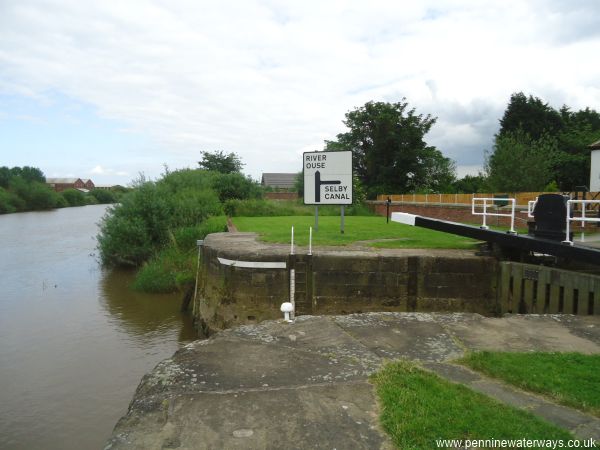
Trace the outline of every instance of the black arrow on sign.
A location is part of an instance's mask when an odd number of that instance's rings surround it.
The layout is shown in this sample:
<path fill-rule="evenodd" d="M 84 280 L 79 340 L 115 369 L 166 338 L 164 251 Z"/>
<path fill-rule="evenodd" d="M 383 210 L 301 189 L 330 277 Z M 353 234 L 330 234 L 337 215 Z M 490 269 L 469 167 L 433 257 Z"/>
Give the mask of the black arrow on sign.
<path fill-rule="evenodd" d="M 340 180 L 325 181 L 321 181 L 321 176 L 320 171 L 316 171 L 315 174 L 315 203 L 321 203 L 320 189 L 322 185 L 335 185 L 342 184 Z"/>

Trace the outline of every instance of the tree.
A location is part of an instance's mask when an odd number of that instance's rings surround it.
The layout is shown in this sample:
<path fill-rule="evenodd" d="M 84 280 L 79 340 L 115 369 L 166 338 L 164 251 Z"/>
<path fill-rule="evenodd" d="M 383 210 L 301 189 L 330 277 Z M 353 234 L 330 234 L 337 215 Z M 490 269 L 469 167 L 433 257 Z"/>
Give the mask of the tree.
<path fill-rule="evenodd" d="M 480 173 L 476 176 L 470 175 L 466 175 L 462 178 L 457 180 L 453 183 L 453 190 L 458 193 L 477 193 L 488 192 L 488 181 L 486 176 Z"/>
<path fill-rule="evenodd" d="M 526 131 L 535 141 L 545 134 L 556 135 L 564 128 L 564 123 L 561 114 L 537 97 L 531 96 L 527 97 L 521 92 L 512 94 L 508 105 L 500 122 L 500 128 L 499 135 L 503 135 L 507 133 L 515 132 L 520 129 Z"/>
<path fill-rule="evenodd" d="M 556 138 L 547 134 L 535 140 L 521 128 L 513 132 L 509 132 L 496 136 L 493 153 L 486 156 L 486 169 L 489 187 L 494 191 L 518 192 L 523 191 L 542 191 L 546 185 L 552 181 L 553 174 L 551 169 L 559 153 Z"/>
<path fill-rule="evenodd" d="M 517 160 L 522 157 L 527 157 L 520 164 L 528 164 L 536 151 L 547 146 L 549 138 L 555 141 L 551 146 L 555 151 L 547 155 L 544 164 L 548 171 L 548 179 L 555 182 L 561 190 L 573 190 L 576 186 L 587 185 L 589 180 L 590 156 L 589 144 L 600 138 L 600 114 L 589 108 L 573 112 L 565 104 L 558 112 L 538 97 L 528 96 L 520 92 L 512 95 L 506 110 L 500 122 L 501 127 L 495 138 L 494 152 L 500 148 L 508 155 L 500 155 L 498 159 L 508 164 L 508 159 Z M 518 136 L 519 144 L 512 155 L 510 149 L 504 148 L 503 138 L 512 139 Z M 499 172 L 495 169 L 493 185 L 503 185 L 497 176 Z M 523 154 L 523 145 L 529 146 L 530 150 Z M 508 171 L 506 175 L 514 179 L 516 174 Z M 531 176 L 526 184 L 531 184 Z M 507 184 L 513 184 L 508 179 Z M 535 172 L 537 168 L 530 168 Z"/>
<path fill-rule="evenodd" d="M 369 198 L 385 192 L 409 192 L 419 190 L 437 190 L 454 180 L 454 169 L 453 162 L 444 156 L 435 148 L 426 144 L 424 137 L 436 120 L 430 115 L 416 115 L 414 109 L 408 109 L 408 103 L 404 101 L 396 103 L 378 102 L 368 102 L 363 106 L 347 113 L 343 122 L 351 131 L 339 134 L 336 141 L 326 141 L 326 151 L 349 150 L 353 152 L 354 171 L 364 187 Z"/>
<path fill-rule="evenodd" d="M 236 154 L 232 152 L 226 155 L 221 151 L 210 152 L 202 151 L 202 160 L 198 162 L 201 169 L 223 173 L 227 174 L 232 173 L 240 173 L 244 165 Z"/>

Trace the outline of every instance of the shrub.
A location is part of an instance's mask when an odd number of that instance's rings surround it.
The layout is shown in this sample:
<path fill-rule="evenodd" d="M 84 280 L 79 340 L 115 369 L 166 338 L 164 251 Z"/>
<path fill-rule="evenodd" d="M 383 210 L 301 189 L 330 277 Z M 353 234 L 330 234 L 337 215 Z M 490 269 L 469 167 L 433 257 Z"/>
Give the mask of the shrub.
<path fill-rule="evenodd" d="M 99 204 L 107 204 L 116 203 L 117 198 L 114 192 L 104 189 L 92 189 L 89 193 L 90 196 L 94 197 Z"/>
<path fill-rule="evenodd" d="M 19 176 L 15 176 L 10 181 L 10 189 L 12 193 L 21 198 L 23 202 L 18 202 L 17 211 L 29 210 L 44 210 L 54 208 L 57 202 L 58 194 L 44 184 L 38 181 L 27 181 Z"/>
<path fill-rule="evenodd" d="M 1 187 L 0 188 L 0 214 L 9 213 L 15 212 L 16 210 L 12 197 L 15 196 Z"/>
<path fill-rule="evenodd" d="M 85 194 L 76 189 L 68 189 L 61 192 L 60 195 L 64 198 L 68 205 L 72 207 L 75 206 L 82 206 L 86 204 Z"/>
<path fill-rule="evenodd" d="M 239 173 L 230 173 L 226 174 L 222 173 L 211 173 L 211 186 L 217 193 L 221 202 L 224 202 L 231 199 L 255 199 L 262 198 L 263 193 L 260 185 L 248 177 L 246 177 Z"/>
<path fill-rule="evenodd" d="M 173 232 L 173 238 L 178 249 L 186 251 L 195 249 L 197 245 L 197 240 L 205 238 L 208 234 L 219 232 L 227 231 L 227 222 L 225 216 L 210 217 L 202 223 L 198 225 L 190 227 L 183 227 L 178 229 Z"/>
<path fill-rule="evenodd" d="M 109 212 L 102 220 L 100 226 L 100 233 L 98 236 L 99 249 L 102 262 L 106 265 L 113 266 L 138 266 L 151 257 L 154 251 L 146 225 L 143 219 L 139 217 L 130 217 L 118 212 L 120 210 L 113 211 L 113 215 Z"/>
<path fill-rule="evenodd" d="M 226 202 L 224 208 L 228 216 L 252 216 L 256 217 L 263 216 L 280 216 L 303 215 L 311 215 L 314 209 L 302 205 L 296 202 L 290 201 L 274 201 L 258 199 L 251 199 L 247 200 L 230 200 Z"/>
<path fill-rule="evenodd" d="M 136 277 L 132 286 L 134 289 L 146 292 L 165 293 L 185 289 L 183 288 L 195 281 L 196 261 L 196 252 L 192 251 L 182 251 L 174 247 L 170 247 L 161 251 L 153 258 L 141 267 Z"/>
<path fill-rule="evenodd" d="M 231 217 L 240 217 L 293 216 L 306 216 L 313 215 L 315 211 L 315 207 L 311 205 L 305 205 L 299 201 L 277 201 L 250 199 L 248 200 L 229 200 L 225 202 L 224 209 L 226 214 Z M 360 203 L 345 207 L 345 215 L 373 215 L 366 205 Z M 340 206 L 328 205 L 320 205 L 319 210 L 319 216 L 333 216 L 340 215 Z"/>
<path fill-rule="evenodd" d="M 169 173 L 161 180 L 155 183 L 141 179 L 134 190 L 123 196 L 119 205 L 111 209 L 102 220 L 98 237 L 101 260 L 108 265 L 128 265 L 139 266 L 173 240 L 175 231 L 180 228 L 195 227 L 210 217 L 223 215 L 223 211 L 217 193 L 210 188 L 210 175 L 202 171 L 184 170 Z M 202 237 L 194 237 L 187 240 L 192 242 Z M 144 238 L 133 236 L 136 232 Z"/>

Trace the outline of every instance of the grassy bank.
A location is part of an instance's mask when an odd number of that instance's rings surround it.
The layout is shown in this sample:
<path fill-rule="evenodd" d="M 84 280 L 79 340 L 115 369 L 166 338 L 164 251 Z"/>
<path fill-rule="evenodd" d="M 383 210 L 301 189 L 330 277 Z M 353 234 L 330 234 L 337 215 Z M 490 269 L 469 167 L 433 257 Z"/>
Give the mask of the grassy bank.
<path fill-rule="evenodd" d="M 477 393 L 461 385 L 451 383 L 408 362 L 400 361 L 389 364 L 372 377 L 382 409 L 380 420 L 384 428 L 399 449 L 422 449 L 437 448 L 436 440 L 447 439 L 541 439 L 545 440 L 556 439 L 568 440 L 574 438 L 568 432 L 541 420 L 530 413 L 504 405 L 482 394 Z"/>
<path fill-rule="evenodd" d="M 473 248 L 477 241 L 456 235 L 404 225 L 394 222 L 386 223 L 385 217 L 373 216 L 349 216 L 345 218 L 345 234 L 340 234 L 340 216 L 329 216 L 319 217 L 319 230 L 314 232 L 314 217 L 306 216 L 287 216 L 285 217 L 234 217 L 233 221 L 239 231 L 250 231 L 259 233 L 263 241 L 278 243 L 290 243 L 291 226 L 294 226 L 296 244 L 304 246 L 308 245 L 309 235 L 309 227 L 313 226 L 313 245 L 345 245 L 360 241 L 369 241 L 368 245 L 390 248 L 453 248 L 464 249 Z M 375 242 L 383 238 L 387 241 Z"/>
<path fill-rule="evenodd" d="M 491 377 L 497 378 L 525 390 L 542 394 L 559 403 L 586 411 L 600 417 L 600 355 L 585 355 L 577 353 L 514 353 L 492 352 L 478 352 L 469 355 L 459 362 L 485 374 Z"/>

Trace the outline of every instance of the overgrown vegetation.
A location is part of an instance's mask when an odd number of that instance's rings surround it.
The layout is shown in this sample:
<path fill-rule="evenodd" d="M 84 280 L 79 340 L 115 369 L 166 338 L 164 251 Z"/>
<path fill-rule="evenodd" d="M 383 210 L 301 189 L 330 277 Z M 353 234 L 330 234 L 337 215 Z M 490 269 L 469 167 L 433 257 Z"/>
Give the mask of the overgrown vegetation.
<path fill-rule="evenodd" d="M 387 365 L 371 378 L 375 385 L 382 409 L 381 416 L 381 424 L 399 449 L 428 449 L 437 447 L 436 440 L 497 439 L 553 439 L 566 441 L 574 438 L 571 434 L 536 417 L 531 413 L 504 405 L 491 398 L 460 385 L 451 383 L 406 361 L 398 361 Z"/>
<path fill-rule="evenodd" d="M 600 359 L 600 355 L 585 355 L 577 353 L 510 353 L 485 351 L 470 354 L 458 362 L 492 377 L 501 379 L 520 388 L 545 395 L 560 403 L 590 412 L 596 416 L 600 416 Z"/>
<path fill-rule="evenodd" d="M 184 288 L 193 282 L 195 270 L 196 240 L 204 238 L 208 233 L 226 230 L 223 203 L 234 199 L 259 199 L 262 193 L 257 183 L 239 173 L 223 173 L 215 171 L 186 169 L 172 172 L 167 171 L 159 181 L 149 181 L 142 177 L 136 181 L 134 190 L 123 197 L 121 203 L 111 208 L 101 222 L 98 240 L 101 261 L 107 266 L 127 266 L 140 268 L 133 287 L 142 290 L 156 292 L 168 292 Z"/>
<path fill-rule="evenodd" d="M 229 216 L 233 217 L 238 216 L 255 217 L 278 216 L 310 216 L 315 214 L 315 206 L 303 205 L 302 200 L 294 201 L 283 201 L 279 200 L 273 201 L 258 199 L 243 200 L 233 199 L 225 202 L 224 207 L 225 213 Z M 356 202 L 357 203 L 345 207 L 345 215 L 352 216 L 362 215 L 367 216 L 374 215 L 364 203 Z M 319 216 L 340 216 L 340 207 L 331 205 L 323 205 L 319 207 Z"/>
<path fill-rule="evenodd" d="M 341 235 L 340 228 L 339 206 L 336 216 L 322 216 L 320 211 L 318 232 L 313 229 L 313 245 L 346 245 L 361 241 L 366 245 L 381 247 L 400 248 L 473 248 L 478 241 L 451 234 L 414 227 L 394 222 L 386 223 L 385 217 L 375 216 L 350 216 L 345 218 L 345 232 Z M 233 221 L 239 231 L 251 231 L 259 233 L 262 240 L 277 243 L 289 243 L 292 225 L 295 230 L 295 241 L 297 245 L 307 246 L 309 239 L 309 227 L 314 227 L 314 218 L 310 216 L 289 216 L 287 217 L 235 217 Z"/>

